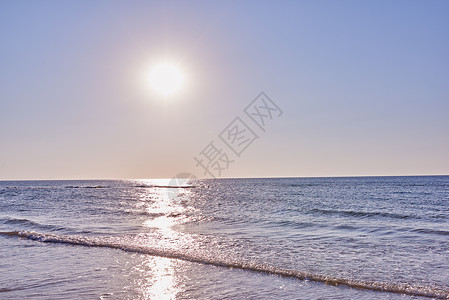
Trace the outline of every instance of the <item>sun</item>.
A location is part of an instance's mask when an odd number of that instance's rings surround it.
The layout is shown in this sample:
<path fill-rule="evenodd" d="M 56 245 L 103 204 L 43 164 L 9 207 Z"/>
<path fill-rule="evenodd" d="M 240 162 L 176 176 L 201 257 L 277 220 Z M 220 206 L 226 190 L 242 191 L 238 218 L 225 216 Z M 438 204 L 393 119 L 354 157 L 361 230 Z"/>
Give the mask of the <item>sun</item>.
<path fill-rule="evenodd" d="M 164 96 L 169 96 L 173 95 L 179 91 L 183 86 L 185 81 L 185 77 L 181 69 L 176 65 L 172 63 L 168 62 L 164 62 L 155 65 L 149 73 L 148 78 L 148 82 L 152 90 Z"/>

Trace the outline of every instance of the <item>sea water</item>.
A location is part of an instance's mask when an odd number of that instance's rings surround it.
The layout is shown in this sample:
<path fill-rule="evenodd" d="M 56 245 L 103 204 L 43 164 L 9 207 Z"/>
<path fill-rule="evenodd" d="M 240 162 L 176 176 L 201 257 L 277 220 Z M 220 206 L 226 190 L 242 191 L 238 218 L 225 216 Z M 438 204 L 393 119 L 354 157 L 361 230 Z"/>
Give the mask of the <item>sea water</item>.
<path fill-rule="evenodd" d="M 412 177 L 296 178 L 250 179 L 210 179 L 192 180 L 179 187 L 166 180 L 46 181 L 0 181 L 0 299 L 402 299 L 449 298 L 449 176 L 418 176 Z"/>

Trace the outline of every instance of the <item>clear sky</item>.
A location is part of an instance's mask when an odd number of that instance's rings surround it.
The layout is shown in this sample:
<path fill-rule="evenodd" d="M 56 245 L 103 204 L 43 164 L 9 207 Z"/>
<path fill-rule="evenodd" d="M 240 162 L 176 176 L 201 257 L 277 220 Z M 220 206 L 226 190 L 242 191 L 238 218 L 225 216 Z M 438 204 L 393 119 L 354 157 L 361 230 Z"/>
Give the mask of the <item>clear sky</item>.
<path fill-rule="evenodd" d="M 181 171 L 203 176 L 203 169 L 194 162 L 211 142 L 234 162 L 222 173 L 222 177 L 401 175 L 449 174 L 449 1 L 113 1 L 0 1 L 0 179 L 170 178 Z M 162 96 L 149 89 L 144 76 L 160 61 L 172 61 L 185 73 L 185 85 L 171 96 Z M 273 118 L 262 132 L 244 113 L 244 109 L 263 90 L 283 111 L 282 116 Z M 218 137 L 237 116 L 259 136 L 237 157 Z"/>

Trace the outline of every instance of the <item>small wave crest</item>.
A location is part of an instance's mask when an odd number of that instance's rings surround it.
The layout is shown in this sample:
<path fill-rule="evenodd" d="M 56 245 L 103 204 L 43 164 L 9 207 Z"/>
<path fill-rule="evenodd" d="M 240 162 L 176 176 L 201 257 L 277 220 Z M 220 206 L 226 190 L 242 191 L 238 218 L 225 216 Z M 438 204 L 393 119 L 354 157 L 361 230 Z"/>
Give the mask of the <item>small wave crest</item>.
<path fill-rule="evenodd" d="M 352 211 L 342 210 L 324 209 L 313 209 L 309 212 L 321 214 L 337 215 L 353 217 L 365 218 L 376 217 L 381 217 L 397 219 L 402 219 L 417 218 L 419 217 L 409 215 L 405 215 L 392 213 L 382 212 L 374 212 Z"/>
<path fill-rule="evenodd" d="M 449 231 L 444 230 L 440 230 L 424 228 L 417 228 L 419 229 L 414 229 L 411 231 L 426 234 L 434 234 L 438 235 L 449 236 Z"/>
<path fill-rule="evenodd" d="M 1 236 L 21 238 L 47 243 L 54 243 L 92 247 L 103 247 L 144 254 L 210 265 L 221 267 L 232 268 L 255 272 L 275 275 L 319 282 L 335 286 L 341 285 L 353 288 L 385 292 L 404 294 L 445 299 L 449 299 L 449 290 L 445 290 L 432 287 L 420 286 L 407 284 L 366 281 L 362 281 L 353 279 L 339 278 L 318 274 L 314 274 L 296 270 L 278 268 L 273 266 L 251 263 L 219 260 L 211 258 L 197 256 L 190 254 L 180 253 L 173 251 L 162 250 L 150 248 L 146 246 L 132 245 L 126 245 L 98 237 L 70 236 L 64 235 L 46 234 L 34 232 L 20 231 L 12 231 L 8 232 L 0 232 Z"/>
<path fill-rule="evenodd" d="M 82 189 L 82 188 L 87 189 L 100 189 L 109 188 L 109 186 L 105 186 L 97 185 L 95 186 L 65 186 L 65 188 L 70 189 L 75 189 L 79 188 Z"/>
<path fill-rule="evenodd" d="M 0 222 L 6 225 L 20 225 L 23 229 L 23 227 L 28 228 L 37 228 L 47 230 L 57 231 L 64 230 L 65 228 L 52 225 L 42 224 L 39 223 L 28 219 L 22 218 L 2 217 L 1 219 L 0 217 Z"/>
<path fill-rule="evenodd" d="M 189 185 L 136 185 L 132 187 L 141 188 L 172 188 L 176 189 L 181 188 L 194 188 L 197 186 Z"/>

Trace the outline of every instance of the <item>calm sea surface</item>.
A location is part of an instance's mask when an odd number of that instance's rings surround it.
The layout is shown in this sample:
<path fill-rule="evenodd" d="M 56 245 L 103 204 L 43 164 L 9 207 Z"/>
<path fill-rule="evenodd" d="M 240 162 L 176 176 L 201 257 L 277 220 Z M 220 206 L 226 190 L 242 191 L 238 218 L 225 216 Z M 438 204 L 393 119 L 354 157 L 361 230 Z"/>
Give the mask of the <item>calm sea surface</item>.
<path fill-rule="evenodd" d="M 91 181 L 0 181 L 0 299 L 402 299 L 449 298 L 449 176 L 424 176 L 418 177 L 236 179 L 193 180 L 180 187 L 172 187 L 164 180 Z"/>

